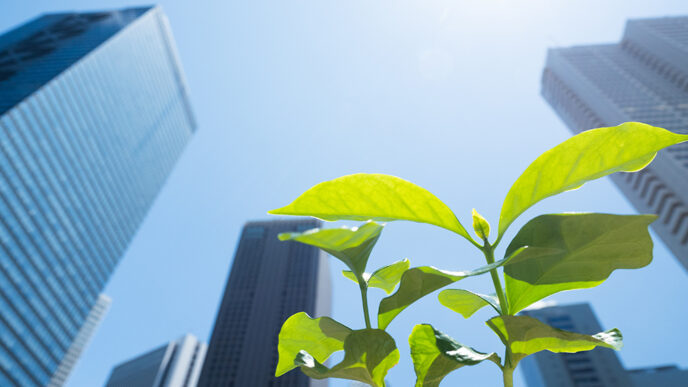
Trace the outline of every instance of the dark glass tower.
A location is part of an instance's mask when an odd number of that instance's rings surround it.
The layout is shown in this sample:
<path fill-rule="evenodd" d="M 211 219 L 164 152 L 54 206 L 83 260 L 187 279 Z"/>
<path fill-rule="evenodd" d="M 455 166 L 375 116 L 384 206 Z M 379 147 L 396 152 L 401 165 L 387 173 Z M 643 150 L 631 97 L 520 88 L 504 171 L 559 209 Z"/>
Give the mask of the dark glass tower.
<path fill-rule="evenodd" d="M 552 49 L 548 51 L 547 60 L 542 79 L 542 94 L 573 133 L 596 127 L 614 126 L 626 121 L 638 121 L 665 128 L 678 133 L 688 133 L 688 17 L 668 17 L 664 18 L 632 20 L 628 22 L 621 43 Z M 619 173 L 611 175 L 611 179 L 634 206 L 642 213 L 656 213 L 660 218 L 651 225 L 677 259 L 688 269 L 688 143 L 683 143 L 662 151 L 650 165 L 638 173 Z"/>
<path fill-rule="evenodd" d="M 121 363 L 114 367 L 104 387 L 196 387 L 207 347 L 204 343 L 199 342 L 194 336 L 188 334 L 177 340 L 173 341 L 153 350 Z"/>
<path fill-rule="evenodd" d="M 180 66 L 165 16 L 157 6 L 109 12 L 51 14 L 42 16 L 0 36 L 0 386 L 46 386 L 82 327 L 104 286 L 195 129 Z"/>
<path fill-rule="evenodd" d="M 309 219 L 248 222 L 243 229 L 217 317 L 198 386 L 226 387 L 231 386 L 283 386 L 298 387 L 327 385 L 326 381 L 310 380 L 297 369 L 277 378 L 273 377 L 278 358 L 277 351 L 278 334 L 282 324 L 290 315 L 302 311 L 318 317 L 329 313 L 331 299 L 329 268 L 326 255 L 314 247 L 294 242 L 280 242 L 276 236 L 283 232 L 305 231 L 320 226 L 320 221 Z"/>

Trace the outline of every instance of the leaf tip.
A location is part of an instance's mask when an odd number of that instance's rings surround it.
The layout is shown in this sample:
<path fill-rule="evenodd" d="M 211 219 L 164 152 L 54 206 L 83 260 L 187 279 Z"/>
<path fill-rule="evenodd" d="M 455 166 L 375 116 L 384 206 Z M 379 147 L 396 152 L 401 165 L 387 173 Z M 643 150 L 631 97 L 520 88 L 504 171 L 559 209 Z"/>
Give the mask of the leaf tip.
<path fill-rule="evenodd" d="M 608 345 L 613 349 L 618 351 L 618 350 L 622 349 L 623 345 L 623 336 L 621 332 L 618 328 L 614 328 L 609 330 L 593 335 L 594 338 L 600 340 Z"/>
<path fill-rule="evenodd" d="M 282 207 L 274 209 L 267 211 L 268 214 L 273 215 L 281 215 L 285 214 L 284 211 L 284 210 L 286 207 Z"/>
<path fill-rule="evenodd" d="M 275 377 L 279 377 L 287 372 L 289 372 L 282 369 L 276 368 L 275 371 Z"/>

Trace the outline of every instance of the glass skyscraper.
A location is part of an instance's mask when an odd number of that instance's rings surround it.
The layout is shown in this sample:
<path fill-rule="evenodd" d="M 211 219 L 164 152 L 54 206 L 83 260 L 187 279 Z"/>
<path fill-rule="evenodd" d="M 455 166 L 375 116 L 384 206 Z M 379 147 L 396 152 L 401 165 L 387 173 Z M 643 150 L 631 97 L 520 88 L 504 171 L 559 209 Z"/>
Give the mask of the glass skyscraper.
<path fill-rule="evenodd" d="M 181 68 L 166 18 L 159 7 L 143 7 L 110 12 L 52 14 L 41 16 L 0 36 L 0 386 L 46 386 L 85 322 L 100 293 L 195 129 Z"/>
<path fill-rule="evenodd" d="M 688 17 L 667 17 L 663 18 L 631 20 L 627 23 L 621 43 L 552 49 L 548 51 L 546 66 L 542 78 L 542 94 L 573 133 L 596 127 L 614 126 L 626 121 L 640 121 L 680 133 L 688 133 Z M 688 269 L 688 142 L 663 150 L 649 166 L 637 173 L 619 173 L 611 175 L 612 180 L 640 212 L 659 214 L 659 219 L 651 225 L 680 262 Z"/>
<path fill-rule="evenodd" d="M 279 331 L 285 320 L 294 313 L 303 311 L 314 317 L 319 317 L 329 314 L 331 299 L 329 267 L 326 254 L 314 247 L 295 242 L 280 242 L 277 237 L 278 233 L 302 231 L 319 227 L 321 222 L 314 219 L 296 219 L 246 223 L 243 229 L 218 313 L 199 382 L 199 387 L 256 386 L 275 386 L 304 387 L 327 386 L 327 380 L 310 379 L 297 368 L 278 378 L 274 376 L 278 358 L 277 348 Z"/>
<path fill-rule="evenodd" d="M 64 385 L 80 356 L 85 349 L 95 333 L 97 328 L 104 318 L 111 303 L 111 299 L 105 295 L 101 293 L 78 333 L 72 341 L 72 343 L 63 356 L 61 361 L 53 375 L 50 381 L 46 387 L 60 387 Z"/>

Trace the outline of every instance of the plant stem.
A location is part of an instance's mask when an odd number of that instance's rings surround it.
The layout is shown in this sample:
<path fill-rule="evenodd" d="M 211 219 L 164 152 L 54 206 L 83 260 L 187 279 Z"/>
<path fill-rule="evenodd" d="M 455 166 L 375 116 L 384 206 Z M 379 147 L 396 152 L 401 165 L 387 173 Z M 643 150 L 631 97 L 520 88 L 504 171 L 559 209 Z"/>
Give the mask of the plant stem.
<path fill-rule="evenodd" d="M 503 377 L 503 381 L 504 387 L 513 387 L 513 376 L 514 368 L 509 365 L 504 365 L 506 366 L 502 368 Z"/>
<path fill-rule="evenodd" d="M 372 329 L 370 321 L 368 304 L 367 299 L 367 284 L 363 278 L 358 278 L 359 286 L 361 293 L 363 309 L 364 316 L 367 329 Z"/>
<path fill-rule="evenodd" d="M 506 298 L 504 292 L 502 288 L 501 281 L 498 274 L 497 269 L 491 269 L 490 273 L 500 304 L 501 315 L 505 315 L 508 314 L 508 306 Z M 485 245 L 482 250 L 486 258 L 487 263 L 490 264 L 494 263 L 495 260 L 494 255 L 494 247 L 489 245 L 489 243 L 485 240 Z"/>
<path fill-rule="evenodd" d="M 515 368 L 512 362 L 512 354 L 509 346 L 507 344 L 505 352 L 504 364 L 501 368 L 503 375 L 503 381 L 504 387 L 513 387 L 513 373 Z M 497 270 L 493 268 L 490 272 L 496 293 L 499 299 L 500 313 L 502 315 L 508 315 L 508 305 Z M 494 251 L 497 241 L 494 245 L 490 245 L 488 241 L 484 239 L 484 245 L 481 249 L 484 254 L 488 264 L 492 264 L 495 260 L 494 255 Z"/>

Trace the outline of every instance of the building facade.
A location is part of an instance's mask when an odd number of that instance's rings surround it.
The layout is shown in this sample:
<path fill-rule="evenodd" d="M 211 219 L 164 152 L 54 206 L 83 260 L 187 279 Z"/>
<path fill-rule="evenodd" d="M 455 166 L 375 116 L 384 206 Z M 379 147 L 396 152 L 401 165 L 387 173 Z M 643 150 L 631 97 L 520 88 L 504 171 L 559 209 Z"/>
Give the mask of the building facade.
<path fill-rule="evenodd" d="M 104 286 L 195 129 L 180 65 L 166 18 L 159 7 L 144 7 L 105 12 L 47 14 L 28 22 L 0 36 L 0 311 L 0 385 L 44 386 L 49 383 L 88 318 Z"/>
<path fill-rule="evenodd" d="M 573 133 L 597 127 L 614 126 L 626 121 L 639 121 L 680 133 L 688 133 L 688 17 L 666 17 L 666 18 L 631 20 L 627 24 L 620 44 L 611 44 L 549 49 L 542 79 L 542 94 Z M 617 173 L 610 177 L 639 212 L 659 214 L 659 219 L 651 225 L 677 259 L 688 269 L 688 144 L 683 143 L 662 151 L 650 165 L 638 173 Z"/>
<path fill-rule="evenodd" d="M 674 365 L 668 365 L 670 366 L 651 367 L 645 368 L 633 369 L 628 371 L 630 377 L 635 387 L 644 387 L 648 386 L 663 387 L 685 387 L 688 383 L 688 370 L 684 369 L 680 369 Z"/>
<path fill-rule="evenodd" d="M 292 314 L 303 311 L 312 316 L 329 315 L 331 298 L 329 267 L 326 254 L 314 247 L 294 242 L 280 242 L 277 237 L 278 233 L 301 231 L 319 227 L 322 222 L 312 219 L 247 222 L 242 232 L 213 330 L 199 385 L 203 387 L 254 386 L 283 386 L 298 387 L 327 385 L 326 381 L 311 380 L 297 369 L 278 378 L 274 376 L 278 358 L 277 350 L 278 336 L 282 323 Z"/>
<path fill-rule="evenodd" d="M 82 353 L 86 348 L 94 334 L 97 328 L 104 318 L 111 304 L 111 299 L 102 293 L 98 298 L 96 303 L 92 308 L 81 328 L 72 342 L 53 375 L 47 387 L 60 387 L 64 385 L 66 381 Z"/>
<path fill-rule="evenodd" d="M 613 350 L 606 348 L 597 348 L 590 351 L 558 354 L 547 351 L 542 351 L 523 359 L 519 364 L 529 387 L 625 387 L 630 386 L 631 382 L 623 366 Z M 604 330 L 600 325 L 594 313 L 588 304 L 563 305 L 523 311 L 521 314 L 533 317 L 558 329 L 585 334 L 595 334 Z"/>
<path fill-rule="evenodd" d="M 542 351 L 523 359 L 519 365 L 522 371 L 528 387 L 643 387 L 652 386 L 671 387 L 688 386 L 688 370 L 682 370 L 673 365 L 626 370 L 621 363 L 615 351 L 607 348 L 597 348 L 593 350 L 574 353 L 554 353 L 547 351 Z M 522 311 L 521 314 L 536 318 L 545 323 L 563 330 L 586 334 L 595 334 L 603 330 L 589 304 L 582 304 L 552 306 Z"/>
<path fill-rule="evenodd" d="M 106 387 L 196 387 L 207 349 L 206 344 L 199 342 L 193 335 L 186 335 L 178 340 L 169 343 L 137 357 L 122 363 L 114 367 L 106 383 Z"/>

